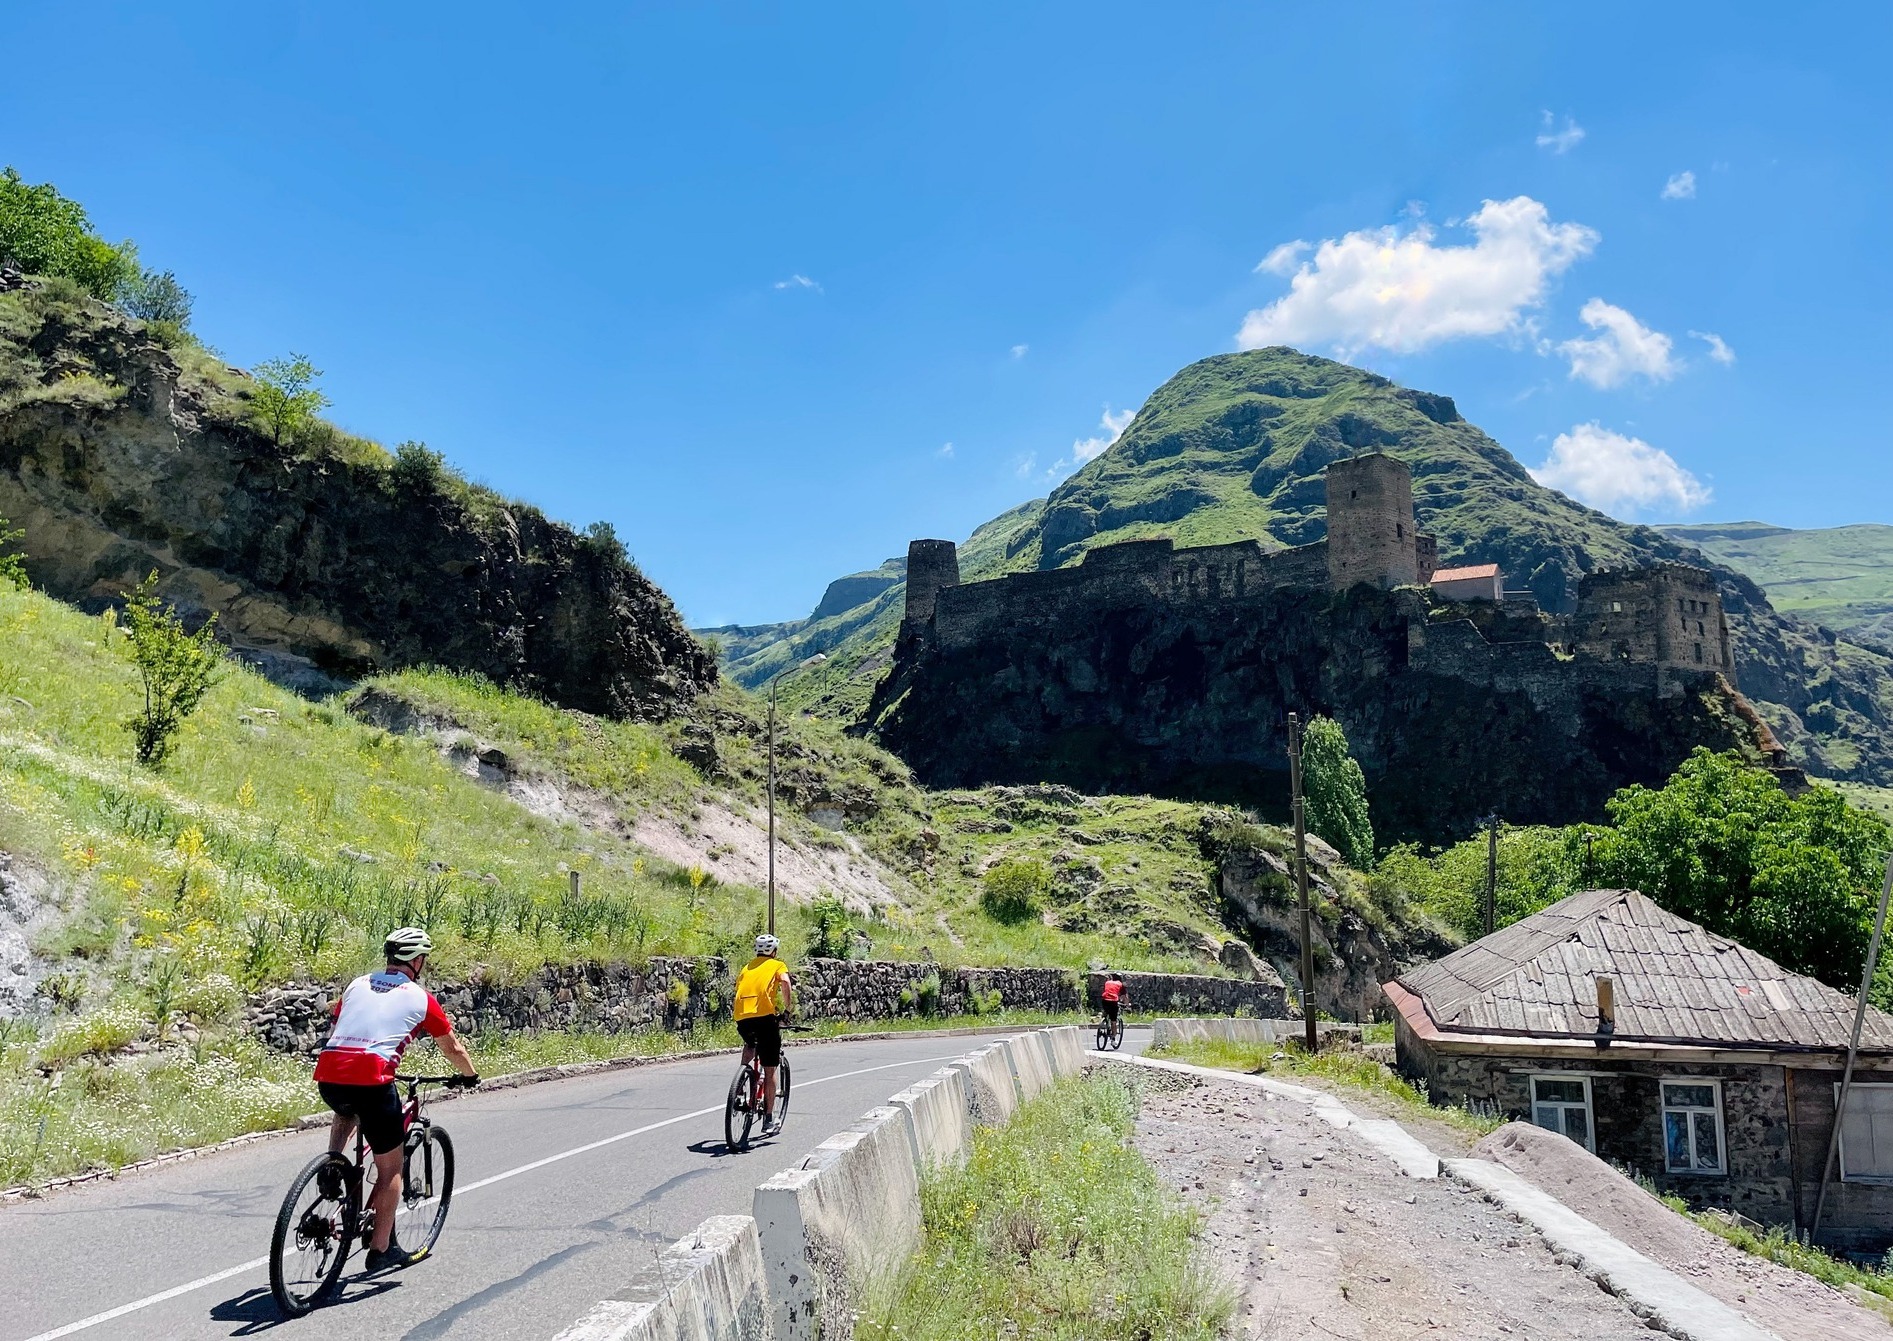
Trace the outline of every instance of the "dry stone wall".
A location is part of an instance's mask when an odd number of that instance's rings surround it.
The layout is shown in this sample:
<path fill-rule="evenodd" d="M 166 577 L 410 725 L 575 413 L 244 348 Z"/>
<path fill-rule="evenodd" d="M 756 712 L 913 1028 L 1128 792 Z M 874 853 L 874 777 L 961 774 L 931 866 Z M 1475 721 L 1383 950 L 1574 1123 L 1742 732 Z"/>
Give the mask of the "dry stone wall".
<path fill-rule="evenodd" d="M 478 977 L 430 986 L 457 1027 L 468 1034 L 502 1031 L 587 1029 L 613 1033 L 653 1027 L 676 1029 L 729 1018 L 732 969 L 723 959 L 656 957 L 642 968 L 621 962 L 547 966 L 518 983 L 497 983 Z M 937 964 L 815 959 L 794 968 L 800 1012 L 805 1019 L 861 1021 L 917 1016 L 963 1017 L 996 1010 L 1067 1012 L 1097 1008 L 1104 974 L 1082 975 L 1055 968 L 940 968 Z M 1180 974 L 1125 973 L 1132 1009 L 1281 1017 L 1288 1013 L 1284 990 L 1272 973 L 1260 982 Z M 245 1009 L 249 1026 L 271 1049 L 312 1054 L 326 1037 L 337 987 L 301 982 L 263 991 Z"/>

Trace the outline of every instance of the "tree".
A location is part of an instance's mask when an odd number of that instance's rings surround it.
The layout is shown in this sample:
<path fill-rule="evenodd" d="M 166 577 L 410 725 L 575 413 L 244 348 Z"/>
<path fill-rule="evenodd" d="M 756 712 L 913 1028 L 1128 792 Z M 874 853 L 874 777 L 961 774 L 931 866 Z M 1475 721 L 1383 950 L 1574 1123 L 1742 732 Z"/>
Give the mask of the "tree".
<path fill-rule="evenodd" d="M 135 282 L 128 286 L 123 298 L 123 306 L 130 315 L 152 324 L 170 327 L 178 333 L 188 329 L 192 312 L 193 298 L 170 271 L 160 272 L 148 269 L 142 271 Z"/>
<path fill-rule="evenodd" d="M 1374 838 L 1367 802 L 1364 777 L 1358 763 L 1352 759 L 1343 727 L 1330 718 L 1318 716 L 1309 721 L 1302 743 L 1302 769 L 1308 828 L 1341 852 L 1351 865 L 1365 871 L 1374 863 Z"/>
<path fill-rule="evenodd" d="M 0 260 L 9 262 L 32 274 L 70 278 L 95 297 L 116 302 L 140 274 L 134 245 L 128 241 L 114 246 L 96 235 L 82 206 L 62 196 L 51 183 L 28 185 L 13 167 L 0 171 Z"/>
<path fill-rule="evenodd" d="M 1662 789 L 1624 788 L 1607 805 L 1614 827 L 1596 833 L 1593 884 L 1639 889 L 1667 910 L 1751 947 L 1796 972 L 1807 973 L 1841 989 L 1857 990 L 1886 854 L 1893 845 L 1893 830 L 1879 818 L 1849 806 L 1839 792 L 1818 786 L 1791 798 L 1772 775 L 1751 766 L 1735 753 L 1715 754 L 1699 747 Z"/>
<path fill-rule="evenodd" d="M 265 361 L 252 370 L 257 385 L 253 394 L 256 411 L 279 446 L 287 435 L 293 438 L 316 415 L 332 402 L 314 384 L 323 375 L 306 356 L 291 352 L 288 358 Z"/>
<path fill-rule="evenodd" d="M 157 573 L 153 570 L 127 599 L 125 653 L 140 672 L 144 693 L 144 707 L 123 724 L 134 737 L 138 762 L 154 768 L 162 766 L 173 748 L 176 733 L 217 680 L 224 655 L 214 636 L 215 615 L 193 634 L 186 633 L 174 607 L 161 604 L 156 594 Z"/>
<path fill-rule="evenodd" d="M 0 584 L 22 589 L 29 587 L 30 583 L 23 561 L 27 556 L 24 551 L 6 552 L 9 548 L 18 544 L 25 534 L 21 529 L 11 528 L 7 518 L 0 516 Z"/>
<path fill-rule="evenodd" d="M 1396 901 L 1416 907 L 1469 941 L 1484 934 L 1483 905 L 1487 877 L 1488 837 L 1482 832 L 1429 857 L 1413 844 L 1398 844 L 1380 857 L 1371 880 L 1378 901 Z M 1574 859 L 1568 831 L 1555 828 L 1503 826 L 1499 836 L 1495 900 L 1496 926 L 1504 927 L 1580 890 L 1581 853 Z"/>

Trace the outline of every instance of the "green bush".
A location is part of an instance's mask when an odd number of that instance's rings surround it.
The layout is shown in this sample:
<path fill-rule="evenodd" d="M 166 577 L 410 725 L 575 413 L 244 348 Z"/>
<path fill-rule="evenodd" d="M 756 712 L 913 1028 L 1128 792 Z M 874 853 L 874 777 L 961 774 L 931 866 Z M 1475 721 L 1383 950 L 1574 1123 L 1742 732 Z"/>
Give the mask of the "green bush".
<path fill-rule="evenodd" d="M 10 529 L 8 518 L 0 517 L 0 585 L 23 589 L 29 586 L 30 582 L 24 566 L 25 552 L 15 549 L 7 552 L 24 538 L 24 531 L 20 529 Z"/>
<path fill-rule="evenodd" d="M 162 766 L 172 749 L 176 733 L 216 681 L 224 656 L 214 637 L 215 615 L 194 634 L 186 634 L 173 607 L 161 606 L 156 594 L 157 576 L 154 569 L 128 599 L 125 618 L 126 632 L 125 652 L 141 676 L 144 706 L 123 724 L 135 737 L 137 762 L 153 768 Z"/>
<path fill-rule="evenodd" d="M 854 930 L 847 907 L 840 898 L 824 895 L 808 905 L 807 916 L 811 924 L 806 945 L 806 958 L 850 959 L 854 950 Z"/>
<path fill-rule="evenodd" d="M 264 361 L 251 371 L 255 381 L 252 402 L 257 416 L 277 444 L 294 439 L 315 421 L 315 416 L 330 403 L 329 398 L 314 384 L 322 375 L 307 356 L 291 353 L 287 358 Z"/>
<path fill-rule="evenodd" d="M 113 246 L 95 234 L 83 206 L 62 196 L 50 183 L 27 185 L 14 168 L 0 170 L 0 260 L 9 261 L 31 274 L 68 280 L 94 298 L 118 302 L 140 277 L 135 248 L 129 240 Z"/>
<path fill-rule="evenodd" d="M 1051 886 L 1051 871 L 1044 861 L 1034 858 L 1009 858 L 992 865 L 981 878 L 981 905 L 985 912 L 997 921 L 1010 925 L 1025 923 L 1037 917 Z"/>
<path fill-rule="evenodd" d="M 1302 742 L 1302 763 L 1307 827 L 1338 850 L 1351 866 L 1364 871 L 1372 867 L 1374 860 L 1374 839 L 1362 771 L 1349 752 L 1349 745 L 1342 727 L 1330 718 L 1318 716 L 1310 720 Z"/>

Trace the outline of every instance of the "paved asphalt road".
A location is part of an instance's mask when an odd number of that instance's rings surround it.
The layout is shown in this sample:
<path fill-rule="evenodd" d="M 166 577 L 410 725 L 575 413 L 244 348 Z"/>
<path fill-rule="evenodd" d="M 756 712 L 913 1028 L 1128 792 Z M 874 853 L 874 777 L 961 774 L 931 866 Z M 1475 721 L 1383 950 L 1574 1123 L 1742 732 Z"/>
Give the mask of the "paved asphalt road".
<path fill-rule="evenodd" d="M 721 1132 L 722 1102 L 736 1061 L 730 1056 L 652 1065 L 458 1098 L 434 1111 L 456 1142 L 458 1184 L 448 1222 L 433 1258 L 405 1271 L 362 1280 L 356 1255 L 335 1303 L 292 1323 L 281 1319 L 270 1295 L 264 1258 L 275 1216 L 291 1176 L 325 1143 L 324 1133 L 288 1135 L 0 1209 L 0 1341 L 221 1338 L 281 1331 L 283 1336 L 534 1341 L 551 1337 L 653 1260 L 655 1252 L 713 1214 L 749 1212 L 753 1187 L 874 1106 L 980 1042 L 965 1036 L 791 1044 L 796 1086 L 785 1134 L 737 1156 L 725 1153 Z M 1135 1052 L 1148 1035 L 1140 1029 L 1125 1044 Z"/>

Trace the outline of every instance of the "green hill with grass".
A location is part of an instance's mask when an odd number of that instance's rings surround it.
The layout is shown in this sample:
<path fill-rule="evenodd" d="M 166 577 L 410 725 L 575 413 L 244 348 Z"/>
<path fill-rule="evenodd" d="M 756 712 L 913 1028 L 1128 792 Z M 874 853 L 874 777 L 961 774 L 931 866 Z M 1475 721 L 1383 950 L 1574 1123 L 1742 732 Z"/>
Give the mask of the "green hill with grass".
<path fill-rule="evenodd" d="M 1680 539 L 1650 527 L 1622 523 L 1539 484 L 1507 450 L 1461 416 L 1449 397 L 1406 388 L 1362 369 L 1280 347 L 1207 358 L 1184 369 L 1154 392 L 1115 444 L 1055 489 L 981 527 L 960 551 L 964 580 L 1076 563 L 1093 546 L 1162 534 L 1190 546 L 1253 538 L 1270 548 L 1305 544 L 1326 534 L 1323 470 L 1334 461 L 1371 450 L 1399 456 L 1412 470 L 1418 520 L 1438 539 L 1442 564 L 1497 562 L 1513 587 L 1529 587 L 1549 611 L 1568 610 L 1585 572 L 1672 559 L 1715 567 L 1734 636 L 1740 687 L 1802 764 L 1823 775 L 1876 784 L 1893 783 L 1893 656 L 1876 645 L 1833 634 L 1776 609 L 1751 577 Z M 813 710 L 855 721 L 885 669 L 905 596 L 898 583 L 851 608 L 779 626 L 717 631 L 728 675 L 751 686 L 819 651 L 828 661 L 783 681 L 784 696 Z"/>
<path fill-rule="evenodd" d="M 1893 648 L 1893 525 L 1863 524 L 1821 529 L 1791 529 L 1755 522 L 1659 526 L 1663 533 L 1750 577 L 1766 591 L 1771 604 L 1777 609 L 1805 617 L 1823 626 Z"/>

